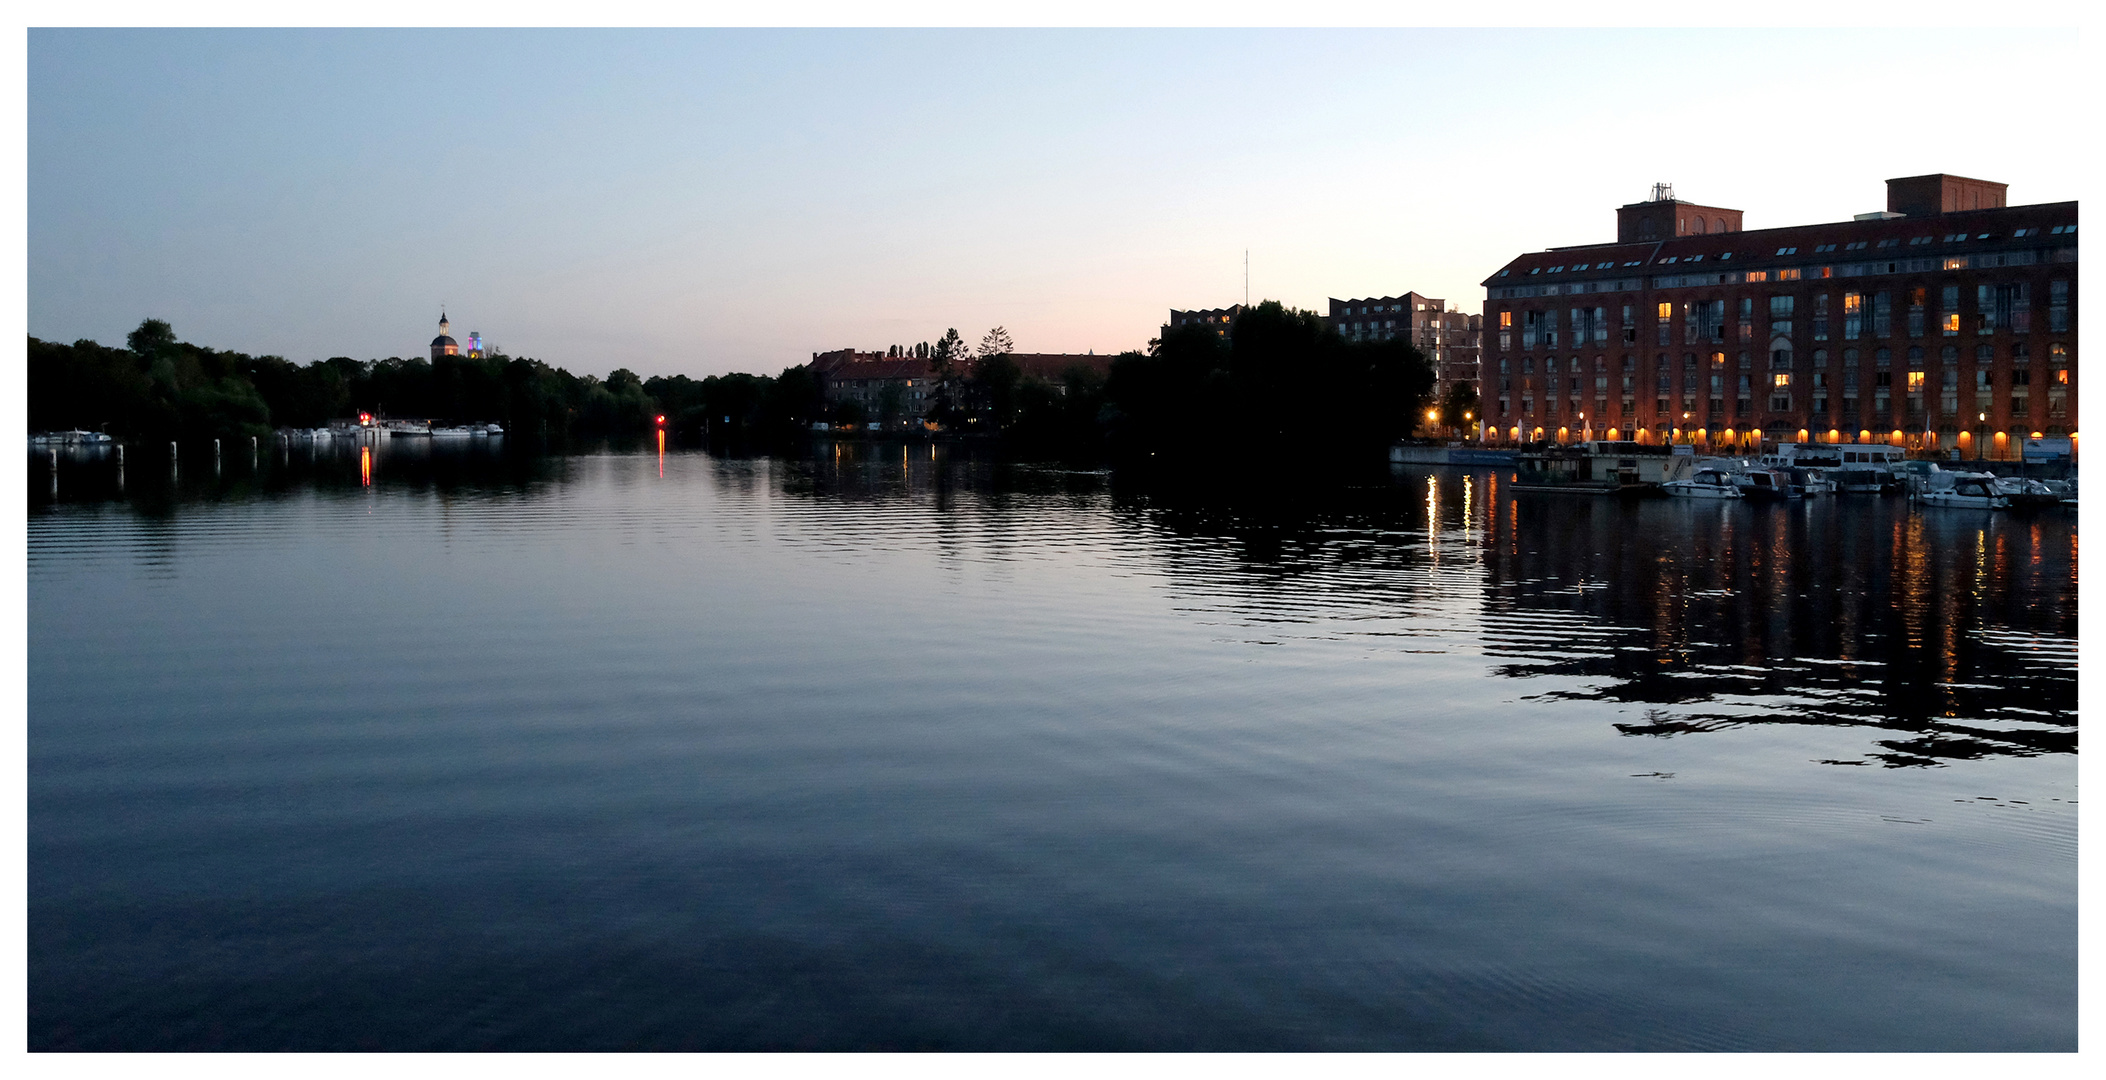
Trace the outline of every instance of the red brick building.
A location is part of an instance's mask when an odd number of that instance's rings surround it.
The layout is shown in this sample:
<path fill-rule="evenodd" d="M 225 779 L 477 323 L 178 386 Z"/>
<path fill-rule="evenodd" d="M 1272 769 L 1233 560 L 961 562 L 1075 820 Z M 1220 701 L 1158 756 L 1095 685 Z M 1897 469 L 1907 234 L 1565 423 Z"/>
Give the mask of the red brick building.
<path fill-rule="evenodd" d="M 824 396 L 830 405 L 838 406 L 845 402 L 856 402 L 872 420 L 882 422 L 889 417 L 894 427 L 918 424 L 934 402 L 935 377 L 928 360 L 911 356 L 895 356 L 879 352 L 859 352 L 851 348 L 813 354 L 808 367 L 818 378 Z"/>
<path fill-rule="evenodd" d="M 2077 202 L 2006 206 L 2003 184 L 1938 174 L 1889 180 L 1887 209 L 1842 222 L 1743 232 L 1740 212 L 1686 202 L 1657 187 L 1654 200 L 1618 208 L 1618 242 L 1520 255 L 1487 279 L 1480 381 L 1490 441 L 1569 440 L 1587 435 L 1750 448 L 1766 441 L 1885 442 L 1914 448 L 2013 458 L 2027 435 L 2074 436 L 2077 431 Z"/>

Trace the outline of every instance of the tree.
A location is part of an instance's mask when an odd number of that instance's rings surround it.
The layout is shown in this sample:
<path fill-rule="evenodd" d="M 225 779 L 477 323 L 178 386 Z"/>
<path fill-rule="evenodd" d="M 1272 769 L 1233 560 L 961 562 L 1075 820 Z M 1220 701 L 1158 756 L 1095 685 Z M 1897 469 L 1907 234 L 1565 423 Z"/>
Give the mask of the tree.
<path fill-rule="evenodd" d="M 966 380 L 965 409 L 968 420 L 984 424 L 984 429 L 999 432 L 1009 427 L 1015 418 L 1018 402 L 1017 391 L 1024 378 L 1022 371 L 1007 352 L 986 354 L 976 362 L 972 375 Z"/>
<path fill-rule="evenodd" d="M 1012 339 L 1003 327 L 998 326 L 985 333 L 975 356 L 982 360 L 995 356 L 1006 356 L 1014 353 L 1014 345 Z"/>
<path fill-rule="evenodd" d="M 955 328 L 950 328 L 929 351 L 929 360 L 933 375 L 932 403 L 927 413 L 929 418 L 946 426 L 954 424 L 958 418 L 958 394 L 960 387 L 956 385 L 970 365 L 970 358 L 960 336 Z"/>
<path fill-rule="evenodd" d="M 172 353 L 178 343 L 170 324 L 162 320 L 149 318 L 142 321 L 137 328 L 128 335 L 127 344 L 131 351 L 149 362 Z"/>
<path fill-rule="evenodd" d="M 823 390 L 818 375 L 807 366 L 801 364 L 785 368 L 772 382 L 764 398 L 764 413 L 771 428 L 778 433 L 785 434 L 792 430 L 803 429 L 822 415 L 825 405 Z"/>
<path fill-rule="evenodd" d="M 1274 461 L 1305 453 L 1368 461 L 1389 442 L 1410 434 L 1423 413 L 1435 382 L 1431 363 L 1405 341 L 1349 342 L 1330 330 L 1319 315 L 1268 301 L 1240 314 L 1224 342 L 1207 326 L 1173 327 L 1149 355 L 1129 355 L 1115 362 L 1105 392 L 1114 447 L 1125 457 L 1194 457 L 1237 446 Z"/>
<path fill-rule="evenodd" d="M 906 389 L 899 381 L 887 379 L 879 390 L 877 405 L 878 418 L 888 431 L 899 427 L 904 413 Z"/>
<path fill-rule="evenodd" d="M 1460 429 L 1467 435 L 1473 420 L 1481 418 L 1481 402 L 1478 394 L 1471 383 L 1459 380 L 1451 383 L 1440 403 L 1440 423 L 1443 427 Z"/>

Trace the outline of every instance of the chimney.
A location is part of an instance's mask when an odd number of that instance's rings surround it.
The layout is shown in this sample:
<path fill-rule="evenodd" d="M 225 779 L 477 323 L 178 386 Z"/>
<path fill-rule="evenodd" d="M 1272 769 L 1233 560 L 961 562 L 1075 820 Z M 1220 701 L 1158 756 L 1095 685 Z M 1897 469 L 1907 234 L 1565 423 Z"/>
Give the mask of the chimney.
<path fill-rule="evenodd" d="M 1971 210 L 2001 208 L 2006 205 L 2007 184 L 1946 174 L 1929 174 L 1888 180 L 1887 212 L 1894 214 L 1916 217 Z"/>

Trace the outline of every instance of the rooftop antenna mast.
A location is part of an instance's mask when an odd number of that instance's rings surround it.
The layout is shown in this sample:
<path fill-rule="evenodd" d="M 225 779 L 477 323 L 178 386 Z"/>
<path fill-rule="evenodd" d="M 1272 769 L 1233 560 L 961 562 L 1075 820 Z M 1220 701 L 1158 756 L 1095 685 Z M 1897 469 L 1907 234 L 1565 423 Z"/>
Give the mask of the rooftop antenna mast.
<path fill-rule="evenodd" d="M 1672 183 L 1658 182 L 1653 187 L 1650 201 L 1656 202 L 1663 201 L 1676 201 Z"/>

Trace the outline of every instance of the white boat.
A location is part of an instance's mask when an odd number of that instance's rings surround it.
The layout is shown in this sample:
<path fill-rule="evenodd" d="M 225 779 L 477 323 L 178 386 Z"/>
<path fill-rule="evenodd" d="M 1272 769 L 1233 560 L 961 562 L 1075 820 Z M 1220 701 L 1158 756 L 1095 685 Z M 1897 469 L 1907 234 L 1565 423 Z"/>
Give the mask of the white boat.
<path fill-rule="evenodd" d="M 1663 483 L 1660 488 L 1671 496 L 1690 498 L 1715 499 L 1741 499 L 1745 497 L 1740 487 L 1734 483 L 1729 475 L 1715 468 L 1705 468 L 1697 471 L 1688 478 Z"/>
<path fill-rule="evenodd" d="M 428 423 L 418 423 L 406 421 L 391 421 L 386 424 L 387 430 L 392 437 L 428 437 L 432 435 L 432 430 Z"/>
<path fill-rule="evenodd" d="M 2011 504 L 2010 496 L 1999 489 L 1996 476 L 1985 473 L 1940 473 L 1935 476 L 1950 478 L 1938 486 L 1917 494 L 1916 499 L 1926 505 L 1942 507 L 1984 509 L 2008 509 Z"/>
<path fill-rule="evenodd" d="M 1785 471 L 1768 468 L 1758 462 L 1740 458 L 1704 458 L 1694 463 L 1699 470 L 1708 469 L 1719 472 L 1738 488 L 1744 497 L 1753 501 L 1770 501 L 1801 497 L 1802 491 L 1795 486 Z"/>
<path fill-rule="evenodd" d="M 2029 510 L 2062 505 L 2068 496 L 2067 485 L 2052 486 L 2047 482 L 2019 477 L 1998 477 L 1994 484 L 1997 491 L 2007 497 L 2010 508 L 2017 510 Z"/>
<path fill-rule="evenodd" d="M 74 429 L 65 431 L 35 433 L 30 437 L 31 444 L 44 445 L 107 445 L 113 442 L 113 438 L 104 433 Z"/>
<path fill-rule="evenodd" d="M 427 433 L 434 439 L 447 439 L 468 438 L 477 433 L 465 426 L 432 427 Z"/>

